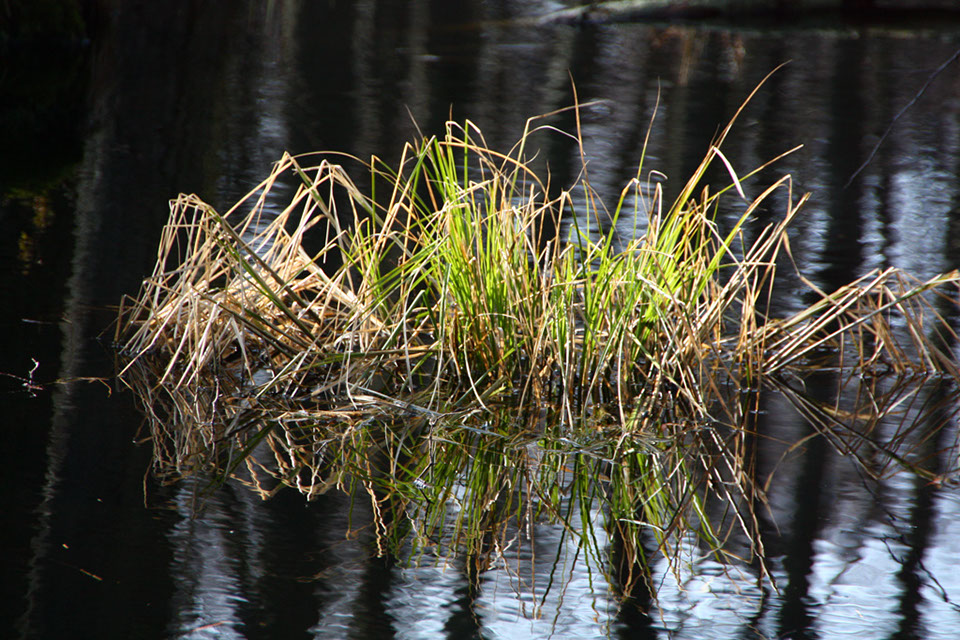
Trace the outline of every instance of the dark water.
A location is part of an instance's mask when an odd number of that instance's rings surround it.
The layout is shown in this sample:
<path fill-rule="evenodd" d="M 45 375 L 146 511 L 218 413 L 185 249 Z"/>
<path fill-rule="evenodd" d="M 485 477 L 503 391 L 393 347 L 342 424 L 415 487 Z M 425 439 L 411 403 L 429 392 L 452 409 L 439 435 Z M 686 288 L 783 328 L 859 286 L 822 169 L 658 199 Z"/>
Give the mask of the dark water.
<path fill-rule="evenodd" d="M 811 426 L 780 398 L 766 399 L 760 419 L 768 438 L 757 457 L 763 475 L 777 470 L 763 515 L 776 590 L 757 581 L 753 569 L 700 558 L 694 545 L 677 576 L 658 563 L 659 602 L 639 598 L 620 608 L 600 566 L 559 531 L 544 526 L 534 543 L 478 577 L 453 558 L 413 567 L 376 557 L 368 513 L 333 493 L 308 504 L 291 492 L 266 502 L 234 485 L 206 499 L 198 515 L 194 485 L 159 486 L 150 476 L 150 447 L 136 444 L 142 419 L 129 395 L 113 387 L 109 327 L 114 305 L 149 273 L 168 198 L 193 191 L 222 210 L 253 186 L 282 153 L 327 149 L 394 157 L 416 128 L 437 133 L 450 114 L 477 122 L 491 147 L 509 149 L 529 117 L 571 104 L 571 75 L 581 101 L 598 100 L 582 119 L 592 183 L 612 198 L 633 174 L 658 95 L 660 99 L 645 166 L 667 174 L 666 189 L 677 189 L 702 156 L 711 137 L 768 71 L 789 60 L 752 102 L 724 151 L 744 171 L 799 143 L 805 147 L 779 164 L 811 198 L 791 238 L 797 265 L 816 285 L 829 290 L 875 268 L 898 266 L 927 277 L 960 262 L 960 63 L 949 64 L 918 97 L 923 84 L 960 48 L 960 25 L 825 24 L 818 28 L 787 25 L 531 25 L 501 19 L 555 7 L 542 2 L 367 2 L 116 3 L 91 16 L 89 39 L 56 48 L 10 48 L 3 56 L 0 200 L 0 366 L 3 409 L 0 636 L 16 638 L 533 638 L 830 638 L 955 638 L 960 628 L 960 492 L 905 472 L 872 481 L 819 438 L 788 452 L 787 445 L 811 434 Z M 910 457 L 928 470 L 949 477 L 957 471 L 956 424 L 941 431 L 911 433 Z M 579 168 L 574 148 L 545 136 L 542 147 L 557 184 L 571 181 Z M 775 305 L 787 311 L 802 305 L 798 279 L 785 269 Z M 556 577 L 531 559 L 559 558 Z"/>

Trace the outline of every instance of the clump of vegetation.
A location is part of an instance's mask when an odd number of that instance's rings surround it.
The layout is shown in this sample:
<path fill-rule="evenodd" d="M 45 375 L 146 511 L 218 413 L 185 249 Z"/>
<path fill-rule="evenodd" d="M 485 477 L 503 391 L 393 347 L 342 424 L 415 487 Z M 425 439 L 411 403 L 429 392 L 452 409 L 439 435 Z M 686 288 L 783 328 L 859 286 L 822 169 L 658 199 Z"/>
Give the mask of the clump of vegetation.
<path fill-rule="evenodd" d="M 138 393 L 151 418 L 158 473 L 169 478 L 197 472 L 238 478 L 266 496 L 287 485 L 312 497 L 334 488 L 362 487 L 370 498 L 384 552 L 413 537 L 420 551 L 438 545 L 476 557 L 481 565 L 521 533 L 532 537 L 535 522 L 557 521 L 596 554 L 591 531 L 601 518 L 641 577 L 647 564 L 642 550 L 650 535 L 668 555 L 684 532 L 693 531 L 717 553 L 730 531 L 740 531 L 763 557 L 753 506 L 762 502 L 762 485 L 751 469 L 749 417 L 757 389 L 790 388 L 789 380 L 817 358 L 828 358 L 851 381 L 893 377 L 901 383 L 876 385 L 841 413 L 810 400 L 796 388 L 790 397 L 841 446 L 855 453 L 872 423 L 906 417 L 904 397 L 917 393 L 912 381 L 933 374 L 957 381 L 960 373 L 942 345 L 950 325 L 936 312 L 936 293 L 958 284 L 957 273 L 915 283 L 893 270 L 868 275 L 787 318 L 770 318 L 764 301 L 788 245 L 787 228 L 803 203 L 786 175 L 749 201 L 733 168 L 720 150 L 733 121 L 710 146 L 702 163 L 672 204 L 641 165 L 609 211 L 590 187 L 586 165 L 578 184 L 557 192 L 527 165 L 526 146 L 540 121 L 534 118 L 510 154 L 489 149 L 476 126 L 449 124 L 443 136 L 408 144 L 397 167 L 332 155 L 284 156 L 266 180 L 224 215 L 193 195 L 176 199 L 161 242 L 156 270 L 120 318 L 127 361 L 122 376 Z M 742 229 L 753 213 L 780 190 L 787 205 L 778 221 L 746 238 Z M 723 194 L 743 200 L 740 219 L 722 230 L 713 217 Z M 266 215 L 270 192 L 281 179 L 299 185 L 280 214 Z M 728 187 L 715 191 L 705 184 L 705 173 L 718 162 L 730 178 Z M 370 190 L 358 188 L 341 162 L 357 163 L 370 178 Z M 622 221 L 646 219 L 643 231 L 623 239 Z M 717 500 L 728 506 L 719 519 L 706 515 Z M 843 424 L 858 438 L 844 439 Z"/>

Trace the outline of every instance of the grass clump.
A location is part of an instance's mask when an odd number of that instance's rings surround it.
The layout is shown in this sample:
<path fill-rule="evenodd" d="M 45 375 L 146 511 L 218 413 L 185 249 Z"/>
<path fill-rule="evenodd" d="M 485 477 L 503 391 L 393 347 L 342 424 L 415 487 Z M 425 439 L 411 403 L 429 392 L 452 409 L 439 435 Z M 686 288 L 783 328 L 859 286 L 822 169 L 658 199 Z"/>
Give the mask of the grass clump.
<path fill-rule="evenodd" d="M 439 395 L 460 394 L 468 405 L 519 393 L 520 400 L 562 402 L 561 419 L 571 426 L 595 400 L 629 407 L 670 390 L 707 414 L 697 391 L 700 366 L 722 350 L 729 313 L 769 277 L 787 225 L 803 201 L 791 204 L 784 219 L 739 256 L 730 253 L 745 220 L 777 188 L 789 189 L 789 177 L 778 182 L 746 207 L 734 227 L 721 233 L 711 217 L 720 193 L 698 192 L 701 178 L 720 153 L 716 144 L 672 207 L 664 207 L 659 184 L 646 190 L 641 168 L 621 194 L 615 210 L 609 213 L 585 180 L 575 187 L 585 196 L 575 201 L 573 188 L 554 196 L 519 158 L 488 150 L 475 126 L 450 124 L 445 135 L 408 146 L 398 169 L 387 169 L 374 158 L 369 168 L 374 180 L 390 179 L 393 188 L 386 203 L 360 193 L 341 165 L 285 156 L 268 179 L 224 216 L 192 195 L 175 200 L 161 246 L 157 269 L 129 314 L 127 350 L 136 357 L 159 346 L 170 353 L 160 383 L 197 384 L 205 373 L 215 369 L 247 382 L 272 372 L 264 390 L 344 391 L 371 389 L 393 396 L 430 393 L 426 406 L 435 409 Z M 267 196 L 278 179 L 293 176 L 302 183 L 288 206 L 271 221 L 262 216 Z M 616 234 L 621 217 L 647 215 L 646 234 L 620 242 Z M 304 238 L 319 225 L 329 240 L 312 256 L 303 247 Z M 731 355 L 742 360 L 749 350 L 740 344 Z"/>
<path fill-rule="evenodd" d="M 839 412 L 806 399 L 789 381 L 826 352 L 848 382 L 890 373 L 903 382 L 856 395 L 849 432 L 897 416 L 919 375 L 960 376 L 942 344 L 952 329 L 937 311 L 935 293 L 958 284 L 956 272 L 917 283 L 893 270 L 868 275 L 787 319 L 769 318 L 765 305 L 778 263 L 789 248 L 787 230 L 806 197 L 795 197 L 789 175 L 777 180 L 754 199 L 747 199 L 741 180 L 720 149 L 734 122 L 715 139 L 700 166 L 671 204 L 641 164 L 610 210 L 590 186 L 586 165 L 577 184 L 558 190 L 531 169 L 526 153 L 541 120 L 533 119 L 509 154 L 489 149 L 474 124 L 448 124 L 444 135 L 407 144 L 396 167 L 335 155 L 283 156 L 265 181 L 223 215 L 194 195 L 173 200 L 154 273 L 120 317 L 127 361 L 122 376 L 139 394 L 150 415 L 159 472 L 175 476 L 201 471 L 241 479 L 265 495 L 289 485 L 312 497 L 333 488 L 363 487 L 378 515 L 390 504 L 394 516 L 378 518 L 379 539 L 396 547 L 411 534 L 425 546 L 442 544 L 483 559 L 544 519 L 560 523 L 588 549 L 596 517 L 644 567 L 643 549 L 650 534 L 665 553 L 688 530 L 719 551 L 724 521 L 751 540 L 751 552 L 763 555 L 753 507 L 762 502 L 762 483 L 751 473 L 749 416 L 759 388 L 782 388 L 842 446 Z M 786 205 L 780 219 L 745 240 L 744 225 L 779 190 Z M 722 230 L 714 216 L 723 194 L 742 201 L 739 218 Z M 272 191 L 281 180 L 298 186 L 279 214 L 267 215 Z M 704 179 L 717 162 L 729 178 L 727 187 L 712 191 Z M 361 168 L 372 188 L 360 190 L 341 161 Z M 645 218 L 643 233 L 622 235 L 623 224 Z M 718 522 L 707 515 L 717 499 L 728 506 Z"/>

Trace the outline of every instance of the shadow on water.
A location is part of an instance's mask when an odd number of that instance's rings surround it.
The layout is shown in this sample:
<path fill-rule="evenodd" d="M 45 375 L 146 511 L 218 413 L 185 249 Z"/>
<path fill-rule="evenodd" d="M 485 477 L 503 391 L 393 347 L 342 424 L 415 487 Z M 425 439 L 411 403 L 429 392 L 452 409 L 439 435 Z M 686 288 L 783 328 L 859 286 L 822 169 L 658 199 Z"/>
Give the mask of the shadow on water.
<path fill-rule="evenodd" d="M 857 465 L 835 451 L 785 395 L 768 394 L 757 403 L 756 477 L 768 485 L 762 523 L 776 591 L 756 582 L 756 568 L 715 565 L 690 544 L 691 562 L 675 576 L 666 564 L 653 563 L 657 596 L 623 573 L 621 541 L 598 529 L 616 569 L 592 564 L 560 530 L 543 527 L 534 544 L 504 551 L 498 565 L 484 568 L 440 556 L 410 567 L 399 557 L 379 558 L 372 514 L 332 491 L 307 504 L 291 491 L 264 502 L 238 484 L 200 498 L 196 481 L 163 487 L 151 474 L 151 450 L 137 441 L 142 418 L 128 396 L 80 378 L 111 375 L 109 309 L 151 270 L 169 198 L 192 191 L 224 209 L 260 180 L 282 153 L 329 149 L 390 158 L 416 130 L 437 131 L 450 113 L 477 121 L 492 148 L 510 148 L 528 117 L 571 104 L 571 74 L 582 102 L 599 101 L 583 121 L 592 182 L 612 198 L 633 174 L 655 104 L 660 100 L 645 166 L 666 173 L 665 189 L 676 189 L 747 92 L 778 63 L 793 60 L 757 99 L 725 153 L 739 167 L 755 166 L 797 143 L 806 146 L 779 167 L 813 195 L 792 236 L 796 265 L 821 288 L 835 288 L 872 268 L 895 265 L 926 276 L 958 266 L 960 105 L 954 67 L 937 79 L 896 124 L 872 161 L 849 188 L 844 186 L 888 125 L 956 46 L 955 31 L 901 31 L 888 27 L 709 29 L 667 24 L 544 25 L 505 22 L 502 12 L 535 13 L 540 3 L 351 2 L 291 2 L 216 2 L 176 9 L 166 3 L 105 3 L 89 43 L 50 61 L 42 56 L 3 57 L 2 106 L 27 133 L 5 129 L 0 200 L 0 286 L 10 304 L 4 306 L 0 372 L 5 413 L 0 485 L 7 489 L 0 623 L 7 637 L 482 638 L 557 637 L 813 637 L 858 633 L 891 638 L 953 638 L 958 620 L 956 447 L 955 390 L 932 385 L 909 411 L 948 428 L 904 430 L 900 422 L 877 427 L 927 473 L 895 473 L 882 452 L 863 450 Z M 546 142 L 541 157 L 558 185 L 571 182 L 579 165 L 576 148 Z M 784 269 L 772 304 L 784 313 L 799 309 L 797 277 Z M 819 370 L 804 381 L 804 392 L 827 399 L 838 384 L 835 373 Z M 517 582 L 547 595 L 535 603 Z"/>

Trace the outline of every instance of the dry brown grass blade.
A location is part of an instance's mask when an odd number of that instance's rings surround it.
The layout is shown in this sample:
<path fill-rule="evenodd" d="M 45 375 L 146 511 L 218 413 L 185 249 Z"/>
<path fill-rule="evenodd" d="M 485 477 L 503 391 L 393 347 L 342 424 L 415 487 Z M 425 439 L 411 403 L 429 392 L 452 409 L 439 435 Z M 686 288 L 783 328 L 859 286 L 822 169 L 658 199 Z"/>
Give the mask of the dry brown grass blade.
<path fill-rule="evenodd" d="M 929 327 L 935 327 L 937 331 L 953 333 L 950 323 L 940 315 L 932 302 L 932 296 L 943 295 L 943 290 L 960 288 L 960 275 L 955 271 L 920 282 L 910 279 L 901 271 L 892 268 L 868 274 L 828 295 L 820 292 L 821 299 L 803 311 L 783 320 L 768 323 L 754 335 L 754 340 L 765 347 L 764 371 L 769 374 L 800 364 L 805 358 L 823 348 L 839 349 L 843 346 L 853 350 L 853 360 L 844 364 L 861 370 L 877 367 L 881 362 L 895 374 L 935 372 L 960 380 L 960 372 L 952 356 L 944 352 L 929 334 Z M 899 326 L 898 330 L 893 329 L 894 322 Z"/>

